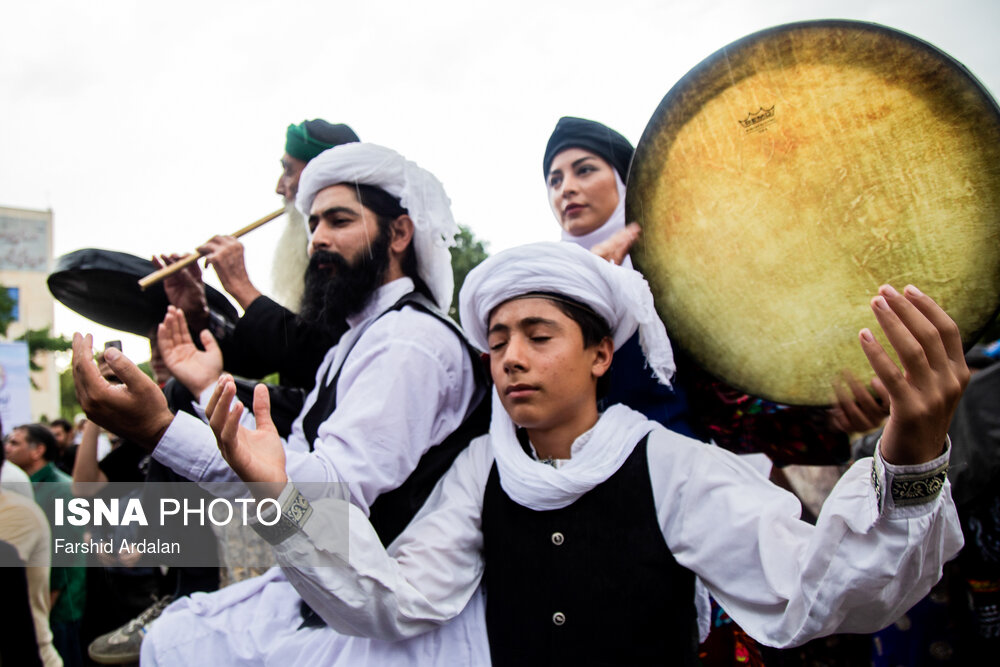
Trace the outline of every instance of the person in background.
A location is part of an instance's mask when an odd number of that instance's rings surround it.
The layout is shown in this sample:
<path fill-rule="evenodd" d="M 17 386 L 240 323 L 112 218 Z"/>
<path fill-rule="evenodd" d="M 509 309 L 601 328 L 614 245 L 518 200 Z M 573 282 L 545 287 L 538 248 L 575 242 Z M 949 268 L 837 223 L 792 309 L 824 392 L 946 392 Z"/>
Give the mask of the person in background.
<path fill-rule="evenodd" d="M 23 469 L 30 477 L 37 500 L 45 512 L 50 528 L 55 525 L 55 499 L 69 500 L 73 498 L 71 478 L 56 468 L 53 462 L 58 455 L 58 448 L 50 430 L 41 424 L 27 424 L 13 429 L 5 444 L 5 453 L 8 458 Z M 85 604 L 86 588 L 86 569 L 83 565 L 84 557 L 80 555 L 75 566 L 68 567 L 62 566 L 52 567 L 50 573 L 50 587 L 51 605 L 50 621 L 53 637 L 53 644 L 66 665 L 74 666 L 84 664 L 79 632 Z"/>
<path fill-rule="evenodd" d="M 54 420 L 49 423 L 49 427 L 56 441 L 57 446 L 59 450 L 59 455 L 56 461 L 56 466 L 61 470 L 67 474 L 72 475 L 73 465 L 76 453 L 76 446 L 74 442 L 74 438 L 75 434 L 73 425 L 67 420 L 59 418 Z"/>
<path fill-rule="evenodd" d="M 15 554 L 0 555 L 0 586 L 7 619 L 0 630 L 0 662 L 6 665 L 31 666 L 41 664 L 45 667 L 57 667 L 63 663 L 52 644 L 52 632 L 49 625 L 49 615 L 51 604 L 49 585 L 51 554 L 51 535 L 49 525 L 40 507 L 28 496 L 11 492 L 4 483 L 8 470 L 4 447 L 0 447 L 0 542 L 13 547 Z M 17 586 L 26 586 L 26 609 L 21 604 Z M 0 421 L 0 442 L 4 441 L 3 425 Z"/>

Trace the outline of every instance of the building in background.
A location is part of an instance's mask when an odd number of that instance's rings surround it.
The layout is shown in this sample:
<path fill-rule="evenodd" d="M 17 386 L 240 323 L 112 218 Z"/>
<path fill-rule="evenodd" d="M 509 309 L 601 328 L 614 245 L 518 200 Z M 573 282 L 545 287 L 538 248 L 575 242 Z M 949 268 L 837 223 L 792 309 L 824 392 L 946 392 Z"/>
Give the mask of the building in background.
<path fill-rule="evenodd" d="M 0 284 L 6 287 L 16 302 L 15 317 L 7 332 L 7 340 L 13 340 L 30 329 L 52 328 L 54 319 L 54 300 L 47 287 L 46 279 L 52 268 L 53 232 L 53 212 L 0 207 Z M 40 352 L 34 360 L 43 368 L 30 374 L 35 386 L 30 393 L 31 418 L 37 421 L 43 418 L 53 419 L 59 416 L 60 400 L 58 376 L 52 353 Z"/>

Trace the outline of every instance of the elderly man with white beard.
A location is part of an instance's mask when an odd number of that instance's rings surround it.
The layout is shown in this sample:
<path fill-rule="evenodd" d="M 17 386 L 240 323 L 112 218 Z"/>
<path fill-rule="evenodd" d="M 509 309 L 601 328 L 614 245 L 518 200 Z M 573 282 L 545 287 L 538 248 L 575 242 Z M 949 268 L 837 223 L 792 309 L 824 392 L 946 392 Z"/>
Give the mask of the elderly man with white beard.
<path fill-rule="evenodd" d="M 274 251 L 271 274 L 273 299 L 263 294 L 250 280 L 245 264 L 243 243 L 231 236 L 215 236 L 197 249 L 205 258 L 206 265 L 214 268 L 225 291 L 231 295 L 245 312 L 235 327 L 212 315 L 208 307 L 200 270 L 196 264 L 166 280 L 164 284 L 170 302 L 184 312 L 193 333 L 207 328 L 215 337 L 223 352 L 226 370 L 240 376 L 259 378 L 278 371 L 283 385 L 310 389 L 316 369 L 326 352 L 336 341 L 345 325 L 328 330 L 315 327 L 295 316 L 301 307 L 304 279 L 308 263 L 306 222 L 294 205 L 301 173 L 310 160 L 329 148 L 359 141 L 357 134 L 346 124 L 332 124 L 320 118 L 288 126 L 280 176 L 275 190 L 284 200 L 286 222 Z M 162 262 L 168 264 L 180 259 L 181 255 L 161 256 Z"/>

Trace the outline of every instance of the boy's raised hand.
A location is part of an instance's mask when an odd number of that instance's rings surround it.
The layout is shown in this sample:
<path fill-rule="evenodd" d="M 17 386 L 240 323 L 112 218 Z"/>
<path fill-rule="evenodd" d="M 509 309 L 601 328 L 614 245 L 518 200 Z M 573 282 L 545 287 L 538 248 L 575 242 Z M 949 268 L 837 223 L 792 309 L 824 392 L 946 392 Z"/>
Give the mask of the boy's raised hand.
<path fill-rule="evenodd" d="M 902 295 L 889 285 L 883 285 L 871 305 L 879 324 L 898 356 L 903 368 L 899 368 L 867 329 L 860 331 L 859 338 L 864 352 L 889 396 L 890 415 L 881 440 L 881 454 L 890 464 L 907 465 L 923 463 L 935 458 L 943 452 L 950 421 L 971 374 L 965 362 L 960 333 L 956 324 L 933 300 L 912 286 L 907 286 Z"/>

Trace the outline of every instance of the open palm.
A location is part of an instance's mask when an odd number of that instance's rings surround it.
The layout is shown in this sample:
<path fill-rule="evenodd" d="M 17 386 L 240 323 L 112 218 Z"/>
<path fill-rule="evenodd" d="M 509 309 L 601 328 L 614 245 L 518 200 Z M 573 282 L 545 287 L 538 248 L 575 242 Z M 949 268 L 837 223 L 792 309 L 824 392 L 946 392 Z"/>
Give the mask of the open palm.
<path fill-rule="evenodd" d="M 252 492 L 259 500 L 265 497 L 276 498 L 287 483 L 284 448 L 280 437 L 270 417 L 269 395 L 265 386 L 258 383 L 254 391 L 254 414 L 257 426 L 252 430 L 239 424 L 244 408 L 241 403 L 233 401 L 236 389 L 235 384 L 230 376 L 226 376 L 219 382 L 207 407 L 206 413 L 224 459 L 243 481 L 249 484 Z"/>
<path fill-rule="evenodd" d="M 210 332 L 202 330 L 200 335 L 204 350 L 199 350 L 190 335 L 183 311 L 171 305 L 164 320 L 157 329 L 158 345 L 164 361 L 170 372 L 196 397 L 218 380 L 223 368 L 223 359 L 221 351 Z"/>

